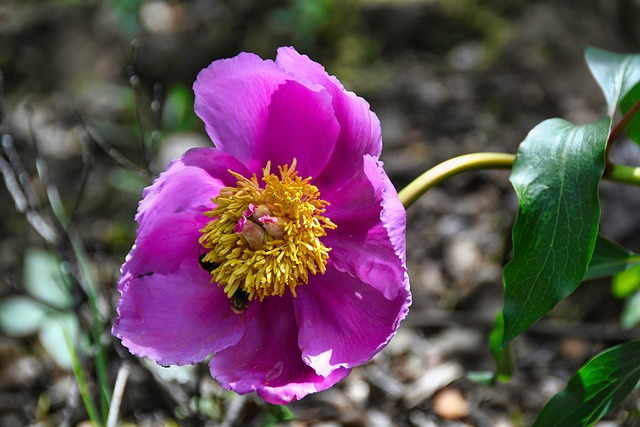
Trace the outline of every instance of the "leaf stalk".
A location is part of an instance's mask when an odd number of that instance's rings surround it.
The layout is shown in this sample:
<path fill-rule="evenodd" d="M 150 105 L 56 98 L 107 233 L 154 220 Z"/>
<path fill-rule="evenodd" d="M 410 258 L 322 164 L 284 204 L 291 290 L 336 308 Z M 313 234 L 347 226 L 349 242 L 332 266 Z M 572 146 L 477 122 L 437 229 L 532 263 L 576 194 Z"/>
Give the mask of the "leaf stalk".
<path fill-rule="evenodd" d="M 421 195 L 437 184 L 446 179 L 466 171 L 485 169 L 511 169 L 516 155 L 505 153 L 490 153 L 475 153 L 459 156 L 448 160 L 437 165 L 425 172 L 409 184 L 402 190 L 399 193 L 400 200 L 406 208 L 413 204 Z"/>
<path fill-rule="evenodd" d="M 610 133 L 609 137 L 607 141 L 606 154 L 605 154 L 608 164 L 608 168 L 612 166 L 608 161 L 610 153 L 612 147 L 623 131 L 628 125 L 631 120 L 640 112 L 640 99 L 638 99 L 629 109 L 622 117 L 620 121 L 614 126 Z"/>
<path fill-rule="evenodd" d="M 629 110 L 625 113 L 621 119 L 617 124 L 612 130 L 608 139 L 608 146 L 619 137 L 622 132 L 627 126 L 632 118 L 640 111 L 640 99 L 638 99 Z"/>
<path fill-rule="evenodd" d="M 467 171 L 487 169 L 511 169 L 516 156 L 508 153 L 487 152 L 467 154 L 453 158 L 439 164 L 428 170 L 410 183 L 399 192 L 399 198 L 405 208 L 409 207 L 422 195 L 433 187 L 446 179 Z M 636 167 L 614 164 L 610 164 L 605 173 L 604 179 L 615 182 L 640 186 L 640 167 Z M 636 103 L 628 113 L 634 108 L 640 109 L 640 103 Z"/>

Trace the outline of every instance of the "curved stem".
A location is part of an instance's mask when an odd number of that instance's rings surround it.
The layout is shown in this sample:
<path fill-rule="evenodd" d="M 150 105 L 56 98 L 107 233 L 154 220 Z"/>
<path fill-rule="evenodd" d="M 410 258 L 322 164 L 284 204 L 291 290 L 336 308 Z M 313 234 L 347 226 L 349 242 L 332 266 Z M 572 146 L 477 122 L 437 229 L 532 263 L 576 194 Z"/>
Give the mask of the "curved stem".
<path fill-rule="evenodd" d="M 516 155 L 504 153 L 473 153 L 455 157 L 437 165 L 425 172 L 409 184 L 399 192 L 399 198 L 403 205 L 407 208 L 411 205 L 423 194 L 431 188 L 445 179 L 466 171 L 482 169 L 511 169 Z"/>
<path fill-rule="evenodd" d="M 505 153 L 490 153 L 473 153 L 455 157 L 437 165 L 425 172 L 399 192 L 399 199 L 406 208 L 413 204 L 419 197 L 431 188 L 445 179 L 467 171 L 483 169 L 511 169 L 516 155 Z M 613 164 L 605 172 L 604 178 L 610 181 L 640 186 L 640 167 L 635 167 Z"/>

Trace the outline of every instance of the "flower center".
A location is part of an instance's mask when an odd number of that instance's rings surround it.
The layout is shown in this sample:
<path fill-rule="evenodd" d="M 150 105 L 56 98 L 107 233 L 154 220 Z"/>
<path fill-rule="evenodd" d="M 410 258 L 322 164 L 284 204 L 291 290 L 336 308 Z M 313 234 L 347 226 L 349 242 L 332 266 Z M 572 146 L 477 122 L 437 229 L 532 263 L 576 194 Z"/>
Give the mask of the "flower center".
<path fill-rule="evenodd" d="M 295 158 L 290 166 L 278 167 L 279 176 L 270 173 L 270 161 L 263 170 L 262 187 L 255 174 L 249 179 L 229 170 L 237 180 L 236 186 L 222 188 L 218 196 L 212 199 L 216 207 L 204 214 L 213 219 L 201 230 L 200 244 L 209 251 L 200 258 L 200 264 L 210 272 L 213 281 L 223 287 L 233 306 L 246 306 L 247 302 L 257 297 L 262 301 L 265 297 L 275 295 L 282 296 L 288 287 L 296 297 L 295 286 L 308 283 L 309 274 L 325 273 L 329 250 L 319 239 L 326 235 L 326 230 L 336 228 L 335 224 L 322 214 L 329 203 L 321 199 L 318 189 L 309 182 L 311 178 L 301 179 L 297 175 Z"/>

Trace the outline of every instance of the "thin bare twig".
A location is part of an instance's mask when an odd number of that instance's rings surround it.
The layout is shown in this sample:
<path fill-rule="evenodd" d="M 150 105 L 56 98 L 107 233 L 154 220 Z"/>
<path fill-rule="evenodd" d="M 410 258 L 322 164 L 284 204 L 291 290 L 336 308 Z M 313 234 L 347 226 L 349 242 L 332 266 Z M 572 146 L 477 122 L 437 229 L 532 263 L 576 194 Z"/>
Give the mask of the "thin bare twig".
<path fill-rule="evenodd" d="M 8 161 L 7 161 L 0 155 L 0 172 L 3 176 L 5 185 L 14 201 L 17 210 L 21 213 L 25 213 L 29 205 L 26 197 L 24 194 L 16 176 Z M 9 137 L 7 134 L 5 137 Z"/>
<path fill-rule="evenodd" d="M 163 85 L 160 83 L 155 83 L 153 89 L 153 99 L 151 103 L 151 109 L 154 129 L 151 136 L 152 138 L 152 147 L 154 147 L 158 140 L 162 126 L 162 116 L 165 103 L 165 97 Z"/>
<path fill-rule="evenodd" d="M 157 129 L 161 128 L 162 122 L 162 117 L 164 102 L 166 98 L 164 92 L 164 86 L 160 83 L 155 83 L 153 89 L 153 100 L 151 105 L 151 109 L 154 115 L 154 124 Z"/>
<path fill-rule="evenodd" d="M 40 201 L 31 183 L 31 178 L 23 164 L 13 145 L 13 140 L 9 134 L 4 134 L 2 140 L 2 148 L 7 157 L 16 176 L 22 190 L 26 197 L 30 207 L 37 210 L 41 205 Z"/>
<path fill-rule="evenodd" d="M 136 72 L 136 65 L 138 56 L 142 46 L 142 43 L 136 39 L 131 42 L 132 49 L 131 52 L 131 64 L 126 68 L 129 76 L 129 82 L 134 91 L 136 108 L 135 110 L 137 122 L 140 134 L 140 142 L 143 153 L 144 164 L 146 169 L 150 171 L 151 158 L 146 139 L 146 130 L 144 122 L 142 119 L 141 109 L 142 87 L 140 79 Z"/>
<path fill-rule="evenodd" d="M 135 165 L 103 139 L 94 129 L 81 122 L 81 123 L 75 130 L 78 137 L 82 142 L 83 138 L 86 141 L 92 140 L 121 167 L 135 174 L 148 181 L 151 181 L 151 176 L 148 171 Z"/>
<path fill-rule="evenodd" d="M 61 229 L 66 231 L 69 224 L 69 220 L 61 200 L 57 186 L 50 180 L 48 164 L 41 151 L 40 144 L 33 127 L 32 110 L 32 106 L 27 103 L 28 119 L 28 133 L 32 143 L 35 156 L 36 171 L 45 191 L 49 204 L 53 211 L 55 217 Z"/>
<path fill-rule="evenodd" d="M 4 136 L 7 132 L 5 120 L 5 106 L 4 85 L 3 74 L 0 70 L 0 138 Z"/>
<path fill-rule="evenodd" d="M 73 223 L 78 211 L 84 195 L 88 181 L 89 176 L 93 167 L 94 159 L 92 151 L 92 146 L 88 138 L 79 138 L 82 148 L 82 160 L 83 166 L 79 186 L 74 204 L 70 214 L 70 221 Z"/>
<path fill-rule="evenodd" d="M 109 409 L 107 420 L 106 427 L 115 427 L 118 419 L 123 395 L 131 368 L 128 362 L 124 362 L 119 369 L 113 391 L 111 403 Z"/>
<path fill-rule="evenodd" d="M 60 235 L 52 223 L 44 216 L 39 212 L 40 202 L 31 185 L 29 174 L 23 166 L 21 161 L 13 146 L 11 135 L 5 134 L 2 137 L 2 149 L 9 160 L 0 157 L 0 172 L 3 176 L 6 187 L 14 201 L 17 211 L 24 214 L 27 220 L 36 232 L 49 244 L 53 246 L 57 245 L 60 240 Z"/>

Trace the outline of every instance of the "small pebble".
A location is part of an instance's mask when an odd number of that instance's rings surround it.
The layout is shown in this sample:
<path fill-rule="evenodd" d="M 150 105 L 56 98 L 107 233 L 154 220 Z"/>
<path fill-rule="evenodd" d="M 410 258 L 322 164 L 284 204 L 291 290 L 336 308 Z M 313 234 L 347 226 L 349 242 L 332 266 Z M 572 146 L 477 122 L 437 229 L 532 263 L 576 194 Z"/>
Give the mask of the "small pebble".
<path fill-rule="evenodd" d="M 467 417 L 469 414 L 469 403 L 459 390 L 454 388 L 447 388 L 436 394 L 433 400 L 432 406 L 435 413 L 443 419 L 452 420 Z"/>

